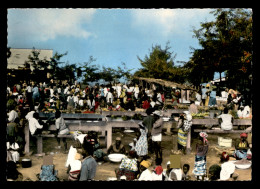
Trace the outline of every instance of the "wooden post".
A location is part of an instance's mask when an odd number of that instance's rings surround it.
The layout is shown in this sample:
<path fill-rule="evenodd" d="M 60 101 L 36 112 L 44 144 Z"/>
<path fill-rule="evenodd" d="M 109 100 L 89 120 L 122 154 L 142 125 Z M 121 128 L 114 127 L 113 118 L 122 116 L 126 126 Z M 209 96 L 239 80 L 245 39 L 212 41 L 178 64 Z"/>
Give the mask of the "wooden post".
<path fill-rule="evenodd" d="M 112 126 L 111 125 L 107 125 L 107 136 L 106 139 L 107 137 L 106 144 L 107 142 L 106 146 L 107 144 L 107 149 L 111 146 L 112 142 Z"/>
<path fill-rule="evenodd" d="M 27 154 L 30 152 L 30 134 L 29 127 L 29 123 L 26 123 L 24 129 L 25 138 L 25 142 L 24 153 Z"/>
<path fill-rule="evenodd" d="M 179 136 L 175 135 L 172 135 L 173 145 L 173 149 L 171 150 L 176 151 L 177 151 L 178 148 L 177 144 L 178 145 L 177 137 Z"/>
<path fill-rule="evenodd" d="M 190 90 L 187 90 L 187 101 L 189 101 Z"/>
<path fill-rule="evenodd" d="M 185 93 L 184 89 L 181 89 L 181 103 L 183 103 L 183 101 Z"/>
<path fill-rule="evenodd" d="M 187 136 L 186 150 L 186 154 L 190 154 L 191 150 L 191 129 L 189 129 Z"/>
<path fill-rule="evenodd" d="M 37 154 L 42 154 L 43 145 L 43 141 L 41 136 L 37 136 L 36 139 L 37 137 Z"/>

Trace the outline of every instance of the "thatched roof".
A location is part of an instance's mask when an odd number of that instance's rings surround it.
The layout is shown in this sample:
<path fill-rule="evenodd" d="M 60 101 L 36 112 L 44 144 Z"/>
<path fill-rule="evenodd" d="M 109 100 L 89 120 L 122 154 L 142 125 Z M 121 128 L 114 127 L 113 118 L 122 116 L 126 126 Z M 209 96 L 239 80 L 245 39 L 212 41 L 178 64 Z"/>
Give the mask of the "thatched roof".
<path fill-rule="evenodd" d="M 169 87 L 173 87 L 183 89 L 196 90 L 196 89 L 190 86 L 184 84 L 180 84 L 175 82 L 163 80 L 162 79 L 148 78 L 138 77 L 134 77 L 134 79 L 140 80 L 150 83 L 156 83 L 162 86 Z"/>

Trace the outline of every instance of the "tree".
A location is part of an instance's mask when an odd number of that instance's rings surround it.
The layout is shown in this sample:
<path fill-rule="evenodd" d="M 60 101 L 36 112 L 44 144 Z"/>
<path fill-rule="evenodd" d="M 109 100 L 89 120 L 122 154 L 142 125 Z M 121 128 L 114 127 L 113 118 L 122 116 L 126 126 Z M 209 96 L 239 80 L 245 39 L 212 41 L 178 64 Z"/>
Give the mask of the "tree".
<path fill-rule="evenodd" d="M 162 49 L 160 45 L 158 45 L 152 46 L 152 50 L 149 54 L 149 56 L 145 55 L 145 57 L 143 61 L 138 55 L 137 57 L 140 62 L 140 63 L 143 68 L 142 68 L 135 73 L 135 76 L 142 76 L 146 77 L 149 76 L 155 78 L 165 79 L 169 77 L 169 73 L 168 70 L 173 68 L 174 64 L 173 59 L 174 59 L 176 55 L 175 54 L 173 58 L 172 56 L 173 52 L 169 52 L 170 47 L 167 45 L 170 43 L 167 43 L 165 49 Z"/>
<path fill-rule="evenodd" d="M 203 73 L 209 73 L 213 75 L 206 75 L 213 80 L 214 72 L 219 72 L 221 78 L 221 72 L 225 71 L 227 73 L 228 79 L 230 83 L 236 83 L 238 78 L 241 78 L 241 74 L 245 77 L 247 77 L 245 73 L 247 70 L 249 74 L 251 67 L 250 61 L 252 53 L 252 17 L 251 12 L 245 9 L 217 9 L 211 12 L 216 17 L 216 21 L 201 23 L 201 28 L 197 30 L 194 29 L 194 33 L 200 44 L 202 48 L 194 50 L 192 58 L 187 67 L 191 68 L 194 70 L 198 70 L 203 67 Z M 203 80 L 203 76 L 199 77 Z"/>
<path fill-rule="evenodd" d="M 134 73 L 134 76 L 139 77 L 148 77 L 167 80 L 182 83 L 186 81 L 187 79 L 187 75 L 190 71 L 188 69 L 181 66 L 175 66 L 174 63 L 174 59 L 176 58 L 176 54 L 172 52 L 170 52 L 170 48 L 169 43 L 168 41 L 164 49 L 162 49 L 160 45 L 158 45 L 152 46 L 152 52 L 151 50 L 149 56 L 145 56 L 144 60 L 142 60 L 139 56 L 138 59 L 142 67 Z"/>

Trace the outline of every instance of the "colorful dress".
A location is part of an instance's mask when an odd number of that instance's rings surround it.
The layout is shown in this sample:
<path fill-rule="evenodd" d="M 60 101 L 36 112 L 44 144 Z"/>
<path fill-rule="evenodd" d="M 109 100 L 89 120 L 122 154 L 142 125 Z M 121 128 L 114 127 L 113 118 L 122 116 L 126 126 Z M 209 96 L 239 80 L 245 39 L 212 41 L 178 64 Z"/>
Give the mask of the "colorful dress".
<path fill-rule="evenodd" d="M 116 173 L 117 177 L 123 176 L 124 175 L 126 176 L 126 180 L 134 180 L 135 178 L 136 172 L 137 174 L 138 168 L 137 160 L 136 158 L 132 159 L 128 158 L 129 157 L 124 157 L 121 162 L 120 167 L 119 165 L 119 169 Z"/>
<path fill-rule="evenodd" d="M 246 141 L 244 142 L 240 142 L 236 145 L 240 148 L 246 148 L 244 149 L 235 149 L 234 155 L 239 159 L 247 159 L 247 149 L 249 146 L 248 142 Z"/>
<path fill-rule="evenodd" d="M 195 163 L 193 171 L 193 174 L 196 176 L 202 176 L 206 175 L 206 155 L 208 151 L 208 145 L 196 145 L 196 150 L 197 152 L 195 156 Z"/>
<path fill-rule="evenodd" d="M 186 147 L 187 139 L 187 134 L 189 133 L 182 130 L 184 129 L 180 128 L 179 127 L 177 140 L 178 144 L 180 144 L 182 146 Z"/>
<path fill-rule="evenodd" d="M 147 130 L 146 128 L 144 129 L 140 129 L 141 135 L 136 143 L 135 150 L 138 156 L 143 156 L 148 154 L 148 149 L 147 134 Z"/>

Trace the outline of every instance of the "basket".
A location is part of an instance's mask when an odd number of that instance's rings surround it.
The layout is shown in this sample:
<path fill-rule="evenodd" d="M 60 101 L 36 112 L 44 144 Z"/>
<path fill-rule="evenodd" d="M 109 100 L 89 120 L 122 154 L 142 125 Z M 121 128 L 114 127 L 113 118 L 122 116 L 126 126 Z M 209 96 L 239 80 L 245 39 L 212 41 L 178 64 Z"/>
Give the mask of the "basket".
<path fill-rule="evenodd" d="M 123 154 L 113 153 L 115 154 L 109 154 L 108 157 L 110 161 L 115 162 L 121 162 L 122 158 L 126 156 Z"/>
<path fill-rule="evenodd" d="M 218 137 L 218 145 L 222 147 L 231 147 L 232 145 L 232 140 L 233 139 L 229 138 Z"/>

